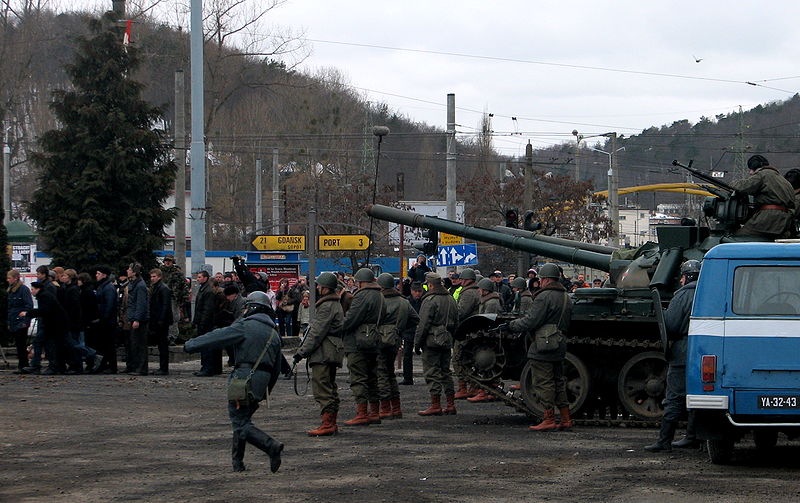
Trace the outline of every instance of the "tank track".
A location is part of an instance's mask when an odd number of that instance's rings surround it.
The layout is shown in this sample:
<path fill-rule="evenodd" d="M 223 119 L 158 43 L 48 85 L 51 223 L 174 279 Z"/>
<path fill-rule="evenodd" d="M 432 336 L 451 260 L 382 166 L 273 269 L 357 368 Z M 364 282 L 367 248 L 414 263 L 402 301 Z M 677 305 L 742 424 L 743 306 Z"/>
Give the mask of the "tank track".
<path fill-rule="evenodd" d="M 508 390 L 501 388 L 487 386 L 476 379 L 468 375 L 461 375 L 465 380 L 488 393 L 497 398 L 505 404 L 526 415 L 532 418 L 537 418 L 538 416 L 535 411 L 528 407 L 516 391 Z M 645 420 L 626 418 L 609 419 L 573 417 L 575 424 L 581 426 L 614 427 L 639 428 L 655 428 L 659 427 L 660 421 L 656 420 L 649 421 Z"/>

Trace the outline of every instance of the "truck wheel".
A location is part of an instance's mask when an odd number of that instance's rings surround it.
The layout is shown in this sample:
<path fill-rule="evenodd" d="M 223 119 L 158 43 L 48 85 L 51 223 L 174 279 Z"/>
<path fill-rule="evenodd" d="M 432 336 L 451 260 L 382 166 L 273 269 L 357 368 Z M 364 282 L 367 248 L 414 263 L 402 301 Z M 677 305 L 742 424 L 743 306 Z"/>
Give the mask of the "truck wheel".
<path fill-rule="evenodd" d="M 761 451 L 767 451 L 776 447 L 778 432 L 772 429 L 755 429 L 753 432 L 754 441 L 757 449 Z"/>
<path fill-rule="evenodd" d="M 707 440 L 707 449 L 710 461 L 714 464 L 728 464 L 732 458 L 734 443 L 731 439 L 723 438 L 718 440 Z"/>

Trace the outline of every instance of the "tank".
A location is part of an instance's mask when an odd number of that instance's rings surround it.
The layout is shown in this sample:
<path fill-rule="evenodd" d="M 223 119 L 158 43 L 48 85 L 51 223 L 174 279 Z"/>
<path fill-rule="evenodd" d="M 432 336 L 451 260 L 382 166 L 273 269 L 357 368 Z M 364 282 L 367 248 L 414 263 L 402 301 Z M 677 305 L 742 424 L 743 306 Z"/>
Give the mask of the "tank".
<path fill-rule="evenodd" d="M 679 163 L 675 162 L 709 184 L 702 187 L 716 195 L 704 201 L 703 212 L 713 225 L 704 228 L 688 218 L 682 224 L 656 228 L 658 243 L 650 242 L 636 249 L 621 249 L 541 235 L 531 231 L 501 227 L 487 229 L 379 205 L 368 206 L 367 213 L 374 218 L 414 227 L 429 229 L 609 272 L 609 279 L 603 288 L 582 288 L 572 294 L 574 305 L 569 333 L 565 371 L 571 410 L 577 417 L 628 418 L 650 421 L 660 419 L 666 386 L 665 339 L 661 312 L 679 285 L 679 270 L 682 262 L 689 259 L 701 260 L 706 252 L 721 242 L 760 240 L 730 235 L 748 218 L 748 199 L 736 194 L 733 189 Z M 529 337 L 496 330 L 497 326 L 517 317 L 519 313 L 504 313 L 499 315 L 478 315 L 463 321 L 456 331 L 455 338 L 464 342 L 459 361 L 467 373 L 463 377 L 482 386 L 518 409 L 538 417 L 543 412 L 532 386 L 531 372 L 526 359 Z M 521 382 L 519 391 L 494 386 L 499 380 Z"/>

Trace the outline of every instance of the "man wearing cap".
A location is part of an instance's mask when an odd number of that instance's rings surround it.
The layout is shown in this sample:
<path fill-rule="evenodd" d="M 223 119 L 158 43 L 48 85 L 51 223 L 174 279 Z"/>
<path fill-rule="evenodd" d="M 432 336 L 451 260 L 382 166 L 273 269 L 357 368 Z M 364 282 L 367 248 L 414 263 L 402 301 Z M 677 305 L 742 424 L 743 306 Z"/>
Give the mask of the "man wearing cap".
<path fill-rule="evenodd" d="M 42 344 L 48 360 L 48 366 L 41 374 L 46 375 L 53 375 L 62 373 L 64 355 L 58 351 L 64 345 L 61 341 L 65 338 L 68 318 L 67 313 L 59 303 L 55 295 L 49 290 L 44 282 L 36 281 L 31 284 L 31 292 L 37 303 L 37 307 L 28 311 L 21 311 L 18 315 L 22 318 L 38 318 L 42 336 Z M 26 373 L 39 374 L 39 368 L 34 366 L 25 368 Z"/>
<path fill-rule="evenodd" d="M 460 272 L 461 288 L 457 304 L 458 308 L 458 322 L 461 323 L 471 316 L 478 314 L 480 307 L 480 300 L 481 296 L 476 283 L 476 274 L 472 268 L 465 268 Z M 460 353 L 464 343 L 461 341 L 454 341 L 452 359 L 454 372 L 459 378 L 458 385 L 458 389 L 455 395 L 455 399 L 465 399 L 473 395 L 474 391 L 468 389 L 466 381 L 462 377 L 464 370 L 460 364 Z"/>
<path fill-rule="evenodd" d="M 353 295 L 349 309 L 346 311 L 342 329 L 345 354 L 347 358 L 350 375 L 350 386 L 356 405 L 356 416 L 343 424 L 347 425 L 359 425 L 380 424 L 379 397 L 377 382 L 377 361 L 379 349 L 378 327 L 386 315 L 386 307 L 380 286 L 376 283 L 373 271 L 367 268 L 361 268 L 356 272 L 354 279 L 359 287 Z"/>
<path fill-rule="evenodd" d="M 771 239 L 791 237 L 794 231 L 794 215 L 795 211 L 794 190 L 790 182 L 780 175 L 776 169 L 769 165 L 769 161 L 761 155 L 754 155 L 748 159 L 749 177 L 733 182 L 732 185 L 738 192 L 752 196 L 756 210 L 744 224 L 735 234 L 737 235 L 761 237 Z"/>
<path fill-rule="evenodd" d="M 507 328 L 513 332 L 533 333 L 533 340 L 529 346 L 527 356 L 532 369 L 534 389 L 544 409 L 544 419 L 539 425 L 529 427 L 534 431 L 552 431 L 572 428 L 566 391 L 563 364 L 566 353 L 566 334 L 569 328 L 572 303 L 564 287 L 559 280 L 561 276 L 559 269 L 555 264 L 548 263 L 542 266 L 539 272 L 542 288 L 534 294 L 532 308 L 526 312 L 524 316 L 510 322 Z M 556 423 L 554 409 L 557 405 L 560 410 L 560 425 Z M 555 348 L 550 347 L 551 338 L 555 343 Z"/>
<path fill-rule="evenodd" d="M 234 379 L 239 380 L 249 379 L 247 398 L 243 400 L 229 398 L 227 407 L 233 430 L 232 447 L 232 470 L 238 472 L 246 470 L 243 460 L 247 442 L 269 455 L 271 472 L 276 472 L 281 464 L 281 454 L 285 444 L 276 440 L 253 424 L 252 417 L 259 407 L 259 403 L 266 398 L 276 383 L 281 363 L 281 342 L 273 321 L 274 312 L 264 292 L 253 292 L 246 299 L 245 304 L 246 310 L 242 318 L 227 327 L 217 329 L 187 341 L 183 350 L 190 353 L 199 352 L 221 351 L 224 347 L 233 346 L 235 357 L 235 367 L 228 379 L 229 387 Z"/>
<path fill-rule="evenodd" d="M 338 432 L 337 419 L 340 401 L 335 380 L 337 369 L 341 368 L 344 354 L 344 347 L 341 335 L 341 331 L 344 315 L 336 290 L 338 281 L 333 273 L 323 272 L 316 280 L 317 293 L 319 297 L 315 305 L 315 314 L 304 342 L 294 357 L 295 364 L 307 357 L 311 372 L 312 392 L 316 401 L 321 406 L 321 426 L 306 433 L 310 436 L 323 436 L 334 435 Z"/>
<path fill-rule="evenodd" d="M 407 299 L 411 307 L 417 315 L 417 323 L 408 325 L 402 334 L 403 340 L 403 380 L 398 384 L 403 385 L 413 385 L 413 356 L 414 336 L 419 319 L 418 314 L 421 308 L 422 298 L 424 291 L 421 283 L 417 282 L 412 282 L 410 286 L 410 297 Z"/>
<path fill-rule="evenodd" d="M 503 311 L 510 311 L 513 306 L 513 293 L 508 285 L 503 280 L 503 275 L 501 271 L 497 270 L 489 275 L 489 278 L 492 282 L 492 289 L 500 295 L 501 309 Z"/>
<path fill-rule="evenodd" d="M 394 363 L 401 340 L 401 335 L 410 329 L 415 329 L 419 321 L 417 313 L 394 286 L 394 277 L 388 273 L 383 273 L 377 279 L 377 283 L 381 286 L 386 306 L 386 315 L 381 321 L 379 329 L 381 340 L 377 370 L 378 383 L 380 402 L 380 419 L 401 419 L 402 415 L 399 390 L 394 371 Z"/>
<path fill-rule="evenodd" d="M 455 390 L 450 369 L 452 334 L 458 324 L 458 305 L 443 285 L 441 278 L 437 273 L 430 272 L 426 276 L 428 290 L 423 297 L 422 305 L 419 315 L 420 320 L 415 333 L 414 342 L 415 353 L 422 354 L 424 376 L 431 395 L 431 406 L 417 413 L 422 416 L 449 414 L 456 414 L 454 399 Z M 441 407 L 441 394 L 445 394 L 446 408 Z"/>

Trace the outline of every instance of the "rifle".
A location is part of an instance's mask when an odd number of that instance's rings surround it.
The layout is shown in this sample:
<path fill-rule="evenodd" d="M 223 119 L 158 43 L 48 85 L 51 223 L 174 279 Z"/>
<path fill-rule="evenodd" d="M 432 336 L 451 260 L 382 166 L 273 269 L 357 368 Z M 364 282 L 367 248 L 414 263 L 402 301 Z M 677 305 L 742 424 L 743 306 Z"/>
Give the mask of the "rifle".
<path fill-rule="evenodd" d="M 719 180 L 713 178 L 702 172 L 692 168 L 693 160 L 690 160 L 688 165 L 685 165 L 674 159 L 671 164 L 674 166 L 680 167 L 688 171 L 696 177 L 701 180 L 727 192 L 727 194 L 719 194 L 712 188 L 706 187 L 709 191 L 721 197 L 729 197 L 731 193 L 736 192 L 735 188 L 728 184 Z"/>
<path fill-rule="evenodd" d="M 291 372 L 293 376 L 293 385 L 294 391 L 297 396 L 304 396 L 307 392 L 311 377 L 310 376 L 308 365 L 308 361 L 306 358 L 306 372 L 307 378 L 302 393 L 299 392 L 298 379 L 298 375 L 296 369 L 298 362 L 294 362 L 291 368 Z M 300 347 L 302 347 L 306 340 L 309 334 L 310 330 L 310 325 L 306 327 L 300 343 Z"/>

